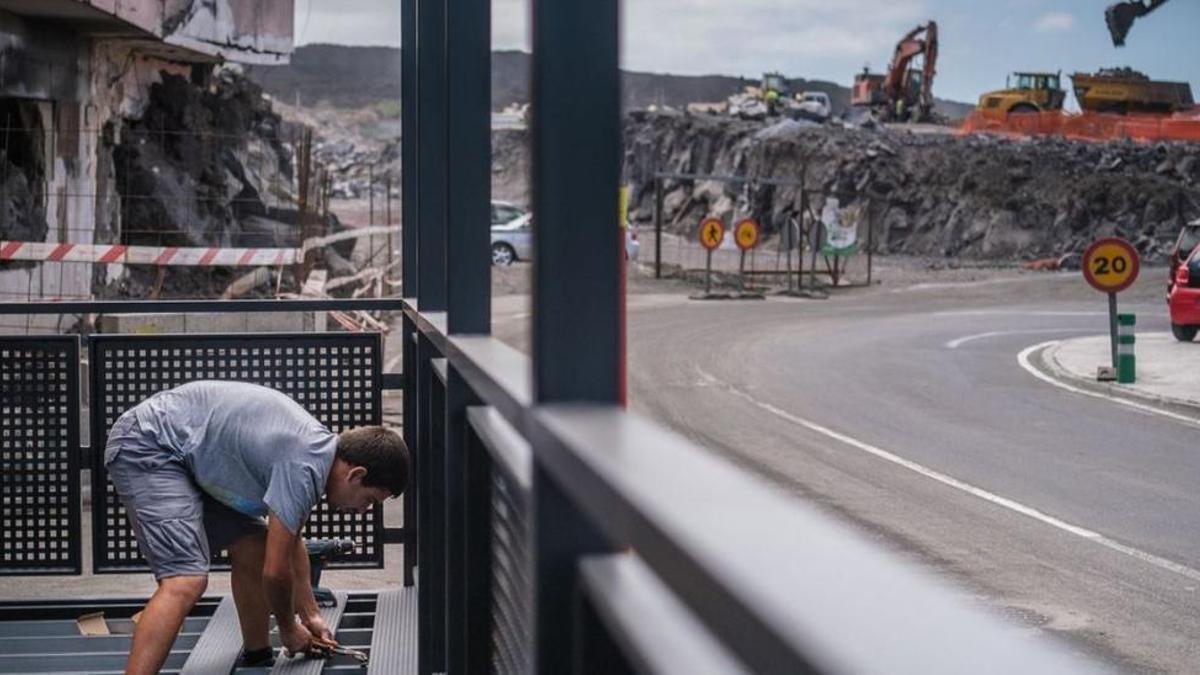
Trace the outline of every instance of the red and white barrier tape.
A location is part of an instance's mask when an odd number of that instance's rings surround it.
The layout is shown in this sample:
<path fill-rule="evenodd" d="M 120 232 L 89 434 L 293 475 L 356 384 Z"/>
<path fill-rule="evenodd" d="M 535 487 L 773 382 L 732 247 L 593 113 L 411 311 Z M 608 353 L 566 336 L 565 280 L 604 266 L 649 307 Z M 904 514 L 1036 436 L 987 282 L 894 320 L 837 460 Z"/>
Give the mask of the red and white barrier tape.
<path fill-rule="evenodd" d="M 248 248 L 133 246 L 110 244 L 45 243 L 0 240 L 0 261 L 70 262 L 150 265 L 157 266 L 272 266 L 298 264 L 302 262 L 307 251 L 339 241 L 395 232 L 399 232 L 399 227 L 377 226 L 347 230 L 333 235 L 307 239 L 301 248 Z"/>

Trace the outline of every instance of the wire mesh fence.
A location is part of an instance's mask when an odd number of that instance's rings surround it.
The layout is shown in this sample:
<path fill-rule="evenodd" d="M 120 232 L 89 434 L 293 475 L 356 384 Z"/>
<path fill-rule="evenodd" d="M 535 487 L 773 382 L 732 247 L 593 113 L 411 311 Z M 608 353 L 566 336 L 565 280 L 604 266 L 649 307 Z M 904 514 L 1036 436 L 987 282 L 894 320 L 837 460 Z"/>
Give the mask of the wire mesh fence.
<path fill-rule="evenodd" d="M 890 204 L 878 198 L 839 199 L 835 193 L 806 187 L 802 178 L 786 179 L 660 173 L 655 178 L 655 202 L 649 262 L 654 266 L 656 277 L 669 276 L 699 277 L 711 269 L 718 283 L 730 283 L 741 274 L 749 285 L 788 288 L 801 285 L 811 288 L 838 288 L 872 284 L 874 256 L 878 249 L 877 235 Z M 673 200 L 669 205 L 664 195 L 682 185 L 689 189 L 699 183 L 721 184 L 736 197 L 728 200 Z M 719 244 L 710 252 L 701 239 L 701 223 L 715 216 L 725 229 Z M 734 235 L 739 222 L 753 220 L 759 234 L 753 246 L 743 251 Z M 763 198 L 764 186 L 772 190 Z"/>

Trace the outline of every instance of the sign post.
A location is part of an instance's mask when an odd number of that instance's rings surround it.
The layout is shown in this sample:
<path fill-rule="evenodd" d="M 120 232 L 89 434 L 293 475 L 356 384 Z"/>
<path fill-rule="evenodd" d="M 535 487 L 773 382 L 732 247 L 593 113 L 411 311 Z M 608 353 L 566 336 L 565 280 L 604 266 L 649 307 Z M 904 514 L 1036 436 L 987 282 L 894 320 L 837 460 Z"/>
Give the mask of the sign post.
<path fill-rule="evenodd" d="M 711 217 L 702 221 L 699 230 L 700 243 L 706 250 L 705 291 L 703 298 L 712 298 L 711 281 L 713 252 L 720 247 L 724 240 L 725 228 L 721 220 L 717 218 Z"/>
<path fill-rule="evenodd" d="M 746 299 L 760 299 L 764 297 L 760 294 L 746 292 L 744 279 L 746 254 L 756 246 L 760 238 L 760 228 L 756 221 L 748 217 L 738 222 L 734 230 L 735 242 L 741 251 L 739 267 L 739 297 Z"/>
<path fill-rule="evenodd" d="M 1082 260 L 1082 268 L 1085 279 L 1094 288 L 1108 295 L 1111 348 L 1111 368 L 1101 368 L 1097 378 L 1109 381 L 1115 379 L 1119 363 L 1118 332 L 1118 313 L 1117 294 L 1129 288 L 1136 281 L 1140 271 L 1140 258 L 1135 248 L 1126 240 L 1114 237 L 1097 240 L 1086 251 Z"/>

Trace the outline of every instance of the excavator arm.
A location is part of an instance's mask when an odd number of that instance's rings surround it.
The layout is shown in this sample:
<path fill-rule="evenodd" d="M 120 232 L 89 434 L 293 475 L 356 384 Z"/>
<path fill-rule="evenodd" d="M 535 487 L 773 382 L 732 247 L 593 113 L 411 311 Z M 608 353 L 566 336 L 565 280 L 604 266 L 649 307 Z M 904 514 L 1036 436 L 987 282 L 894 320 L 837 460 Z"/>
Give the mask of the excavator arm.
<path fill-rule="evenodd" d="M 894 106 L 896 102 L 904 99 L 909 85 L 910 69 L 913 60 L 918 56 L 924 56 L 919 104 L 921 117 L 927 117 L 933 108 L 932 88 L 938 52 L 938 28 L 936 22 L 930 22 L 925 25 L 918 26 L 903 37 L 897 46 L 883 85 L 883 90 L 890 104 Z"/>
<path fill-rule="evenodd" d="M 1166 4 L 1169 0 L 1130 0 L 1114 4 L 1106 9 L 1105 16 L 1108 27 L 1115 47 L 1124 47 L 1126 38 L 1135 21 L 1153 12 Z"/>

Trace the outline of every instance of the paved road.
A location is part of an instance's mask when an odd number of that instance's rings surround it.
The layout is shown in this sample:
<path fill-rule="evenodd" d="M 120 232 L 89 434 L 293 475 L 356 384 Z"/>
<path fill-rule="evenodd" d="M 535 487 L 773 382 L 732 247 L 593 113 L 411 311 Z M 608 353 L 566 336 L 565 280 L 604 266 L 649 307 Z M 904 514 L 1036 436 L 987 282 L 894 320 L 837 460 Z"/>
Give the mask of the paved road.
<path fill-rule="evenodd" d="M 635 296 L 630 303 L 630 381 L 634 406 L 704 445 L 772 478 L 788 490 L 824 506 L 904 554 L 919 559 L 1022 621 L 1063 634 L 1076 648 L 1102 655 L 1126 670 L 1200 673 L 1200 428 L 1060 390 L 1035 378 L 1018 366 L 1017 355 L 1028 346 L 1056 338 L 1101 333 L 1108 327 L 1104 299 L 1074 278 L 1048 276 L 961 286 L 928 286 L 897 292 L 875 289 L 827 302 L 775 300 L 761 303 L 690 303 L 677 297 Z M 1139 331 L 1168 329 L 1157 286 L 1149 279 L 1126 306 L 1139 312 Z"/>

